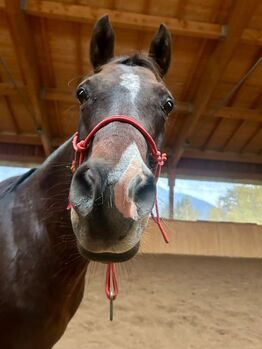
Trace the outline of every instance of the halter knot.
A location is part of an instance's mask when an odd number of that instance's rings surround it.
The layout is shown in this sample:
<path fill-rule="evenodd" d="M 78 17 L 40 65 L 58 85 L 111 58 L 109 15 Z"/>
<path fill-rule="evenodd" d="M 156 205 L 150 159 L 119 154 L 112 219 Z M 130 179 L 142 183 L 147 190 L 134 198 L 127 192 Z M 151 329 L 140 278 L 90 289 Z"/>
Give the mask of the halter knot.
<path fill-rule="evenodd" d="M 167 159 L 167 155 L 166 153 L 162 153 L 159 151 L 157 151 L 156 156 L 156 161 L 158 165 L 162 167 Z"/>
<path fill-rule="evenodd" d="M 86 141 L 83 140 L 79 141 L 76 145 L 77 151 L 79 152 L 83 152 L 85 151 L 87 147 L 86 148 L 85 142 Z"/>

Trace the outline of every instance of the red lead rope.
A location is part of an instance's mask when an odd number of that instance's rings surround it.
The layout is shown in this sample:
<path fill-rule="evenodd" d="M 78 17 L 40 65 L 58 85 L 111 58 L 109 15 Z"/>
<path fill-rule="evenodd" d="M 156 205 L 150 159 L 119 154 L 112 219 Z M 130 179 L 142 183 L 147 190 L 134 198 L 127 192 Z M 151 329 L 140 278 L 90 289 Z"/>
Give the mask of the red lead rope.
<path fill-rule="evenodd" d="M 167 159 L 167 155 L 164 153 L 162 153 L 158 150 L 155 142 L 151 136 L 138 122 L 131 118 L 127 116 L 123 115 L 114 115 L 106 118 L 96 125 L 93 130 L 89 133 L 85 139 L 78 141 L 78 131 L 74 134 L 72 143 L 75 151 L 75 158 L 72 162 L 71 168 L 73 173 L 84 161 L 84 154 L 87 150 L 91 141 L 97 132 L 99 130 L 105 126 L 113 122 L 120 122 L 127 123 L 139 130 L 146 140 L 150 148 L 151 153 L 156 163 L 156 167 L 154 173 L 156 180 L 157 181 L 160 176 L 162 167 Z M 118 288 L 115 267 L 114 263 L 108 263 L 107 268 L 105 290 L 106 295 L 111 301 L 116 299 L 118 292 Z M 152 210 L 151 215 L 153 220 L 158 226 L 166 243 L 168 243 L 169 239 L 166 233 L 164 228 L 161 223 L 160 218 L 157 196 L 156 194 L 155 207 L 155 215 Z M 68 207 L 70 210 L 71 205 L 69 201 Z"/>

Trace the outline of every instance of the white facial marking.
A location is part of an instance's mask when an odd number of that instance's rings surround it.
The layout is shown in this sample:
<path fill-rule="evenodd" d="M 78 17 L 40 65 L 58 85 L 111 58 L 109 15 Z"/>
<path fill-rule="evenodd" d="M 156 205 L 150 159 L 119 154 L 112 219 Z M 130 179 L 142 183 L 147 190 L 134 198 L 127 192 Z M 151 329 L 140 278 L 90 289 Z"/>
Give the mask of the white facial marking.
<path fill-rule="evenodd" d="M 133 143 L 128 146 L 122 155 L 118 163 L 114 169 L 109 173 L 108 178 L 108 183 L 109 185 L 114 184 L 119 180 L 129 165 L 134 159 L 138 162 L 139 162 L 142 169 L 143 162 L 144 163 L 136 143 L 133 142 Z"/>
<path fill-rule="evenodd" d="M 124 87 L 130 92 L 131 98 L 131 102 L 134 104 L 135 99 L 140 90 L 140 79 L 138 75 L 131 73 L 126 73 L 123 73 L 120 77 L 121 80 L 120 85 Z"/>

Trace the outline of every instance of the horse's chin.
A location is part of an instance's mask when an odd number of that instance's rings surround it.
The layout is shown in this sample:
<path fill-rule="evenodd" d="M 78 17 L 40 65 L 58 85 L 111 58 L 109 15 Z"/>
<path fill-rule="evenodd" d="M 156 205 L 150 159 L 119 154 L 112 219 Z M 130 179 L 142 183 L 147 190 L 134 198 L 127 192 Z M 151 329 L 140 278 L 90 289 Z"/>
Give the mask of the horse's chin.
<path fill-rule="evenodd" d="M 92 234 L 87 220 L 81 219 L 74 209 L 71 209 L 71 218 L 72 226 L 77 242 L 77 247 L 81 256 L 88 260 L 97 261 L 106 263 L 113 262 L 123 262 L 132 258 L 138 252 L 143 232 L 148 220 L 148 216 L 144 217 L 138 221 L 134 222 L 130 228 L 121 236 L 116 235 L 108 236 L 107 235 L 101 236 L 101 232 L 96 233 L 92 231 Z"/>
<path fill-rule="evenodd" d="M 95 261 L 105 263 L 115 262 L 117 263 L 124 262 L 130 259 L 135 256 L 139 249 L 140 242 L 137 243 L 137 244 L 127 251 L 119 253 L 115 252 L 92 252 L 82 246 L 81 243 L 77 242 L 77 246 L 80 254 L 81 254 L 81 256 L 88 260 L 93 261 Z"/>

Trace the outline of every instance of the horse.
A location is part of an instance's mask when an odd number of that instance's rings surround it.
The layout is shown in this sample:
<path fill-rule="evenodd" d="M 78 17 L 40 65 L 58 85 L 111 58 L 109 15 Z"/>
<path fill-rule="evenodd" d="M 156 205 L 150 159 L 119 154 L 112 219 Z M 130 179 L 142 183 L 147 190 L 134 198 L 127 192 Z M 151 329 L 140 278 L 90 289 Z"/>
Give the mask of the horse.
<path fill-rule="evenodd" d="M 156 189 L 155 178 L 152 171 L 153 166 L 148 144 L 142 133 L 130 124 L 119 121 L 109 123 L 97 131 L 80 164 L 72 174 L 69 164 L 75 156 L 71 137 L 48 157 L 39 168 L 33 169 L 21 176 L 7 179 L 0 184 L 0 247 L 0 347 L 6 349 L 50 349 L 62 336 L 68 323 L 75 313 L 81 302 L 85 285 L 85 275 L 90 261 L 98 261 L 103 263 L 122 262 L 131 258 L 137 253 L 141 237 L 155 201 Z M 80 116 L 77 138 L 82 141 L 99 122 L 112 115 L 127 115 L 141 125 L 151 136 L 159 146 L 162 142 L 166 121 L 174 105 L 174 99 L 162 80 L 169 67 L 171 58 L 171 35 L 163 23 L 153 37 L 148 53 L 135 53 L 127 56 L 115 57 L 114 52 L 115 35 L 107 15 L 97 21 L 92 31 L 89 51 L 93 71 L 77 87 L 76 94 L 80 107 Z M 71 209 L 66 209 L 69 200 Z"/>

